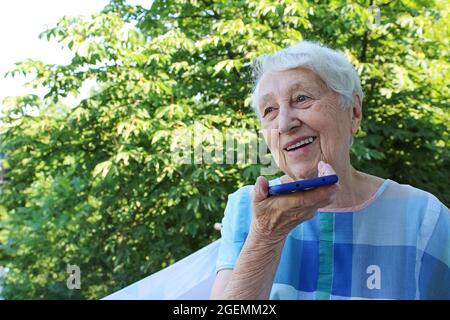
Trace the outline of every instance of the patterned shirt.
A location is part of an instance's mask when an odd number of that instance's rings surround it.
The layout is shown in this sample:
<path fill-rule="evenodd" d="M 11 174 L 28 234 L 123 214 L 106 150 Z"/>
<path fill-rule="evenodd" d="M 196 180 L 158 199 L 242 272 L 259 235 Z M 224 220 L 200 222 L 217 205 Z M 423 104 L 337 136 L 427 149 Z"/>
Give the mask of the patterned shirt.
<path fill-rule="evenodd" d="M 370 199 L 356 207 L 325 211 L 319 210 L 313 218 L 295 227 L 288 235 L 283 248 L 270 295 L 270 299 L 450 299 L 450 210 L 434 196 L 425 191 L 387 179 Z M 221 238 L 215 271 L 234 268 L 248 233 L 252 215 L 250 192 L 254 186 L 245 186 L 229 196 L 228 202 L 222 222 Z M 271 185 L 281 183 L 279 178 L 270 182 Z"/>

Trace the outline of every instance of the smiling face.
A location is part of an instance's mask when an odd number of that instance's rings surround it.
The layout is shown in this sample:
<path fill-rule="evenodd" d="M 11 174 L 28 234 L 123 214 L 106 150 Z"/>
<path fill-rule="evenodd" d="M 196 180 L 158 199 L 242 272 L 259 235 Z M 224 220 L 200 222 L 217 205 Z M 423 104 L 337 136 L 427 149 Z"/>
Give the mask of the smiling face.
<path fill-rule="evenodd" d="M 297 68 L 284 71 L 266 72 L 259 81 L 258 99 L 263 135 L 270 150 L 281 170 L 294 179 L 305 179 L 317 176 L 317 164 L 321 159 L 335 167 L 342 168 L 350 164 L 349 157 L 349 150 L 350 138 L 359 126 L 361 118 L 361 107 L 358 97 L 356 105 L 344 110 L 340 104 L 339 95 L 327 87 L 320 77 L 310 70 L 302 68 Z"/>

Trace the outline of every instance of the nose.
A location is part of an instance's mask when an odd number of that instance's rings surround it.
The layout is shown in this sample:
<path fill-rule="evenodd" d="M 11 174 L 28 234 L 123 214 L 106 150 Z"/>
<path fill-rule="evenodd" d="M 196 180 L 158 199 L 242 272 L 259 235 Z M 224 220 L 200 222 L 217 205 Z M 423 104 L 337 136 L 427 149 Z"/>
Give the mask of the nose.
<path fill-rule="evenodd" d="M 300 119 L 299 120 L 295 113 L 289 106 L 281 106 L 280 109 L 278 119 L 278 128 L 279 134 L 287 133 L 294 129 L 295 128 L 300 127 L 302 123 Z"/>

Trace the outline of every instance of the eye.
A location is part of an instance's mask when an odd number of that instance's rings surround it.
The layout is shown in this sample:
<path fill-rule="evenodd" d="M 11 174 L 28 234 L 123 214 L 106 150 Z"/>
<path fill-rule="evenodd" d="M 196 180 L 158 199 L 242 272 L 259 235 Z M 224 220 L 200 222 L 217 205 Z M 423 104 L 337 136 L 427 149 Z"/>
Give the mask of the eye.
<path fill-rule="evenodd" d="M 308 96 L 304 95 L 299 95 L 295 98 L 295 102 L 304 102 L 308 100 L 309 99 L 311 99 Z"/>
<path fill-rule="evenodd" d="M 263 117 L 264 117 L 271 112 L 275 110 L 275 108 L 273 107 L 267 107 L 264 111 Z"/>

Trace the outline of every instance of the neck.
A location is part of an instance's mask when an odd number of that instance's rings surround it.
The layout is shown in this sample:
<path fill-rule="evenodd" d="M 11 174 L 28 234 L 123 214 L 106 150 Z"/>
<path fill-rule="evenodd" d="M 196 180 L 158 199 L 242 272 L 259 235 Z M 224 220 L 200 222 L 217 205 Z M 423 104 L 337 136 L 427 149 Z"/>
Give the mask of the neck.
<path fill-rule="evenodd" d="M 339 208 L 343 208 L 350 207 L 363 203 L 366 199 L 370 198 L 370 195 L 367 195 L 367 191 L 364 186 L 364 179 L 361 173 L 352 167 L 350 163 L 346 165 L 342 166 L 333 166 L 339 179 L 340 190 L 337 193 L 334 201 L 323 209 Z"/>

